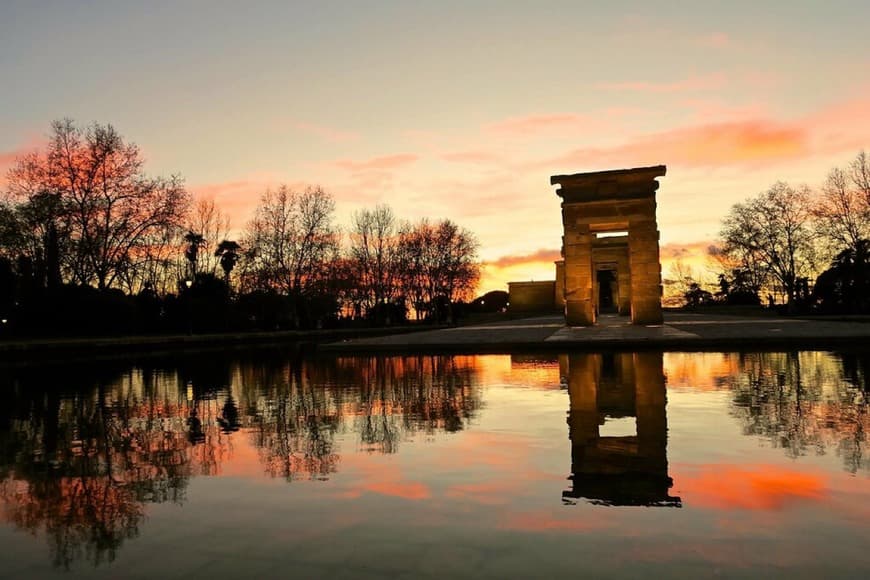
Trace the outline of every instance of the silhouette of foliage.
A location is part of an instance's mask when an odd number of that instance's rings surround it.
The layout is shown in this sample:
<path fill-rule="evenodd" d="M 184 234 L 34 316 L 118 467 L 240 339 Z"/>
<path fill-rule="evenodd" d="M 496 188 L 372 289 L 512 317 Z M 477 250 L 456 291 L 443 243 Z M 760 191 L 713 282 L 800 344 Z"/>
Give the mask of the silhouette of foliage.
<path fill-rule="evenodd" d="M 826 312 L 849 313 L 870 313 L 870 240 L 860 240 L 855 243 L 855 248 L 848 248 L 839 253 L 834 259 L 830 268 L 818 276 L 814 289 L 814 297 L 818 302 L 822 310 Z"/>

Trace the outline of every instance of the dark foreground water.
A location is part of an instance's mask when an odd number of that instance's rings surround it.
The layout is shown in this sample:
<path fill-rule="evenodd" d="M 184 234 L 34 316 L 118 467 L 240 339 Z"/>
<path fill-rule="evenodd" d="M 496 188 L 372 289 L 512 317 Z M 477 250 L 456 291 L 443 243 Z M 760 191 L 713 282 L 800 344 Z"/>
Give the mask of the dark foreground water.
<path fill-rule="evenodd" d="M 271 351 L 245 355 L 219 353 L 177 361 L 0 371 L 0 576 L 23 578 L 86 576 L 118 578 L 316 577 L 481 578 L 534 577 L 867 577 L 870 572 L 870 459 L 867 446 L 869 353 L 639 353 L 550 356 L 425 356 L 385 358 L 316 358 Z"/>

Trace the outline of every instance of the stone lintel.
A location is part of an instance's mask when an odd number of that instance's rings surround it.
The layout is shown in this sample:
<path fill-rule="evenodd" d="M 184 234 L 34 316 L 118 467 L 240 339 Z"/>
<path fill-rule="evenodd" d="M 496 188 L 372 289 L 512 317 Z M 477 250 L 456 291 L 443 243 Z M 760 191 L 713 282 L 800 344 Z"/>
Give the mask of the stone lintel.
<path fill-rule="evenodd" d="M 562 198 L 564 203 L 572 203 L 602 200 L 611 200 L 653 197 L 660 184 L 655 179 L 666 174 L 666 165 L 656 166 L 563 175 L 556 175 L 551 177 L 551 185 L 560 185 L 556 192 Z"/>

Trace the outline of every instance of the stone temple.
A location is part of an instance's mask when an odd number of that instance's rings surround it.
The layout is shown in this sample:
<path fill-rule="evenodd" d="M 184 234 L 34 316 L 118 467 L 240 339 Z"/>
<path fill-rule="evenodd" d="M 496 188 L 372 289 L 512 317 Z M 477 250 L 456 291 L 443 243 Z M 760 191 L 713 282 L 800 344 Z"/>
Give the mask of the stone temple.
<path fill-rule="evenodd" d="M 659 186 L 656 178 L 666 175 L 666 166 L 659 166 L 551 176 L 551 185 L 559 186 L 555 193 L 561 197 L 563 227 L 562 260 L 556 262 L 556 280 L 545 282 L 513 282 L 509 284 L 511 310 L 517 311 L 547 310 L 553 308 L 564 308 L 567 324 L 571 326 L 590 326 L 595 324 L 600 313 L 616 313 L 629 316 L 633 324 L 660 324 L 662 320 L 661 296 L 662 290 L 655 194 Z"/>

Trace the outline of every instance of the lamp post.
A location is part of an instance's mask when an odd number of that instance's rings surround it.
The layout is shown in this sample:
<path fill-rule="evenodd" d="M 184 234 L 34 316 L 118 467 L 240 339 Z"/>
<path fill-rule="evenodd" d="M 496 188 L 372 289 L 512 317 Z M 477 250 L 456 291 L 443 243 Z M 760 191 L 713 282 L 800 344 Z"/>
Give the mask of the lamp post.
<path fill-rule="evenodd" d="M 185 279 L 184 284 L 186 288 L 187 315 L 188 331 L 188 335 L 192 335 L 192 297 L 190 293 L 190 290 L 193 284 L 193 280 L 189 279 Z"/>

